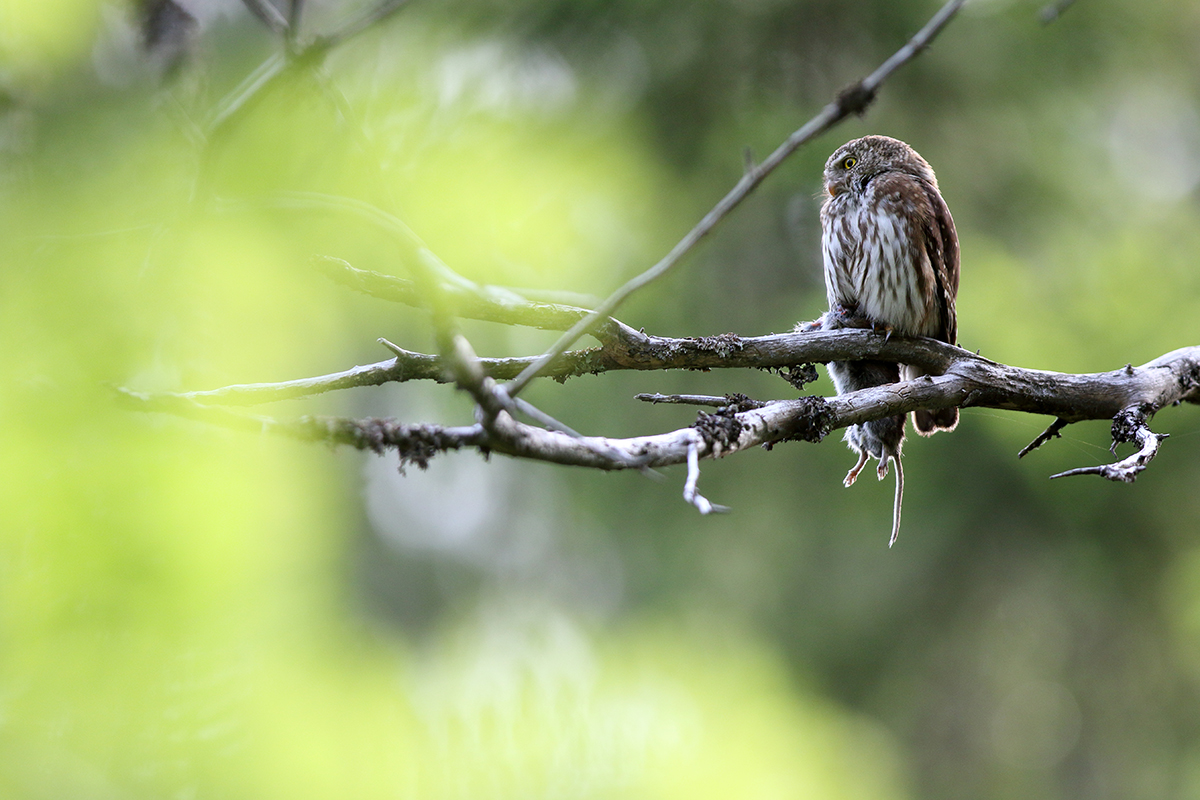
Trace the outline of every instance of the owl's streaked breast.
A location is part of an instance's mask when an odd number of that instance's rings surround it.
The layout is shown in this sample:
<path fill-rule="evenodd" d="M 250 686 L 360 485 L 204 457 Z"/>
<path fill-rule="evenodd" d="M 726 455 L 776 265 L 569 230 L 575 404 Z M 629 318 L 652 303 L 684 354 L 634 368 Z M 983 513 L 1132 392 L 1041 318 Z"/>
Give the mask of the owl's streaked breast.
<path fill-rule="evenodd" d="M 847 192 L 828 199 L 822 208 L 824 273 L 830 306 L 855 307 L 859 313 L 904 334 L 927 335 L 935 321 L 925 303 L 922 283 L 929 268 L 923 261 L 923 248 L 916 247 L 908 215 L 898 213 L 900 200 L 889 190 L 877 195 L 877 185 L 873 181 L 862 194 Z"/>

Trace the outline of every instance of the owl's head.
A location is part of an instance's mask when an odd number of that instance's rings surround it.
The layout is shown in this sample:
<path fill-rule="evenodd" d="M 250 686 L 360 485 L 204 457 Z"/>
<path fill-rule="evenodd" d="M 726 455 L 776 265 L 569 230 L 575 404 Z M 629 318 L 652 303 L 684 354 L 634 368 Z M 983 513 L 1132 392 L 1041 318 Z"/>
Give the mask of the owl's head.
<path fill-rule="evenodd" d="M 937 186 L 936 178 L 930 165 L 911 147 L 903 141 L 880 135 L 872 135 L 850 141 L 838 148 L 827 161 L 824 173 L 825 190 L 830 197 L 845 193 L 862 194 L 871 180 L 881 174 L 898 172 L 928 181 L 936 190 Z"/>

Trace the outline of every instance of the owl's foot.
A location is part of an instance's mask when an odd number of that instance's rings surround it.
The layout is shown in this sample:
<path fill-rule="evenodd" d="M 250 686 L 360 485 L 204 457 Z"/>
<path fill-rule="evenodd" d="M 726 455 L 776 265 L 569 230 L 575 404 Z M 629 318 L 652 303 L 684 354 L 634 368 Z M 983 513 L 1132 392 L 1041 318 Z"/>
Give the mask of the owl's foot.
<path fill-rule="evenodd" d="M 856 305 L 849 305 L 835 304 L 824 316 L 823 327 L 828 330 L 843 329 L 867 329 L 877 334 L 882 334 L 890 338 L 894 331 L 893 327 L 889 324 L 878 321 L 862 313 Z"/>
<path fill-rule="evenodd" d="M 855 483 L 860 473 L 868 461 L 868 454 L 864 451 L 860 451 L 858 461 L 847 474 L 843 482 L 845 487 L 849 488 Z"/>
<path fill-rule="evenodd" d="M 865 315 L 861 314 L 856 305 L 847 305 L 837 304 L 826 313 L 826 329 L 830 330 L 847 328 L 858 329 L 864 328 L 871 329 L 877 324 Z"/>

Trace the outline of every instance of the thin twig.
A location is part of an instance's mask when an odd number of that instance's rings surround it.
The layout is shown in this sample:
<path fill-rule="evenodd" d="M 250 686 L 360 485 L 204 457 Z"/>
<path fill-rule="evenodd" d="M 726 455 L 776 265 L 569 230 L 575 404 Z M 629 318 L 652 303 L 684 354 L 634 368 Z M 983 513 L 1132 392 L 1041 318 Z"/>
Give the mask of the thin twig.
<path fill-rule="evenodd" d="M 564 433 L 575 438 L 582 438 L 581 434 L 521 398 L 512 398 L 515 407 L 524 414 L 537 421 L 549 429 Z"/>
<path fill-rule="evenodd" d="M 263 416 L 243 414 L 219 407 L 200 404 L 180 395 L 151 395 L 118 388 L 119 399 L 134 410 L 166 413 L 232 429 L 258 433 L 273 433 L 300 440 L 348 446 L 380 453 L 393 449 L 400 453 L 402 460 L 423 466 L 436 453 L 468 447 L 487 448 L 488 438 L 481 425 L 450 427 L 431 424 L 402 424 L 392 420 L 372 418 L 360 420 L 325 416 L 305 416 L 292 420 L 280 420 Z"/>
<path fill-rule="evenodd" d="M 1149 419 L 1157 408 L 1161 407 L 1160 403 L 1143 401 L 1128 405 L 1113 417 L 1111 451 L 1115 454 L 1118 444 L 1133 442 L 1139 444 L 1139 450 L 1130 456 L 1115 463 L 1075 469 L 1052 475 L 1051 479 L 1070 476 L 1095 474 L 1112 481 L 1132 483 L 1146 466 L 1156 455 L 1162 440 L 1168 438 L 1168 434 L 1155 434 L 1148 426 Z"/>
<path fill-rule="evenodd" d="M 666 395 L 658 393 L 640 393 L 635 395 L 635 399 L 656 404 L 679 404 L 723 407 L 729 404 L 728 398 L 724 396 L 696 395 L 677 394 L 673 395 Z"/>
<path fill-rule="evenodd" d="M 449 364 L 457 386 L 472 395 L 476 403 L 478 420 L 488 432 L 496 444 L 503 444 L 509 434 L 507 429 L 496 428 L 496 420 L 503 413 L 514 415 L 519 412 L 533 419 L 551 431 L 564 434 L 578 440 L 583 438 L 579 433 L 527 402 L 518 398 L 509 398 L 497 386 L 494 379 L 484 373 L 481 363 L 466 337 L 456 332 L 451 332 L 450 344 L 443 356 Z M 629 467 L 640 467 L 635 459 L 618 453 L 615 457 Z"/>
<path fill-rule="evenodd" d="M 587 316 L 572 327 L 505 388 L 510 396 L 516 396 L 528 383 L 596 324 L 613 313 L 630 295 L 668 272 L 703 239 L 770 174 L 801 145 L 824 132 L 851 114 L 863 112 L 881 85 L 894 71 L 914 57 L 928 45 L 959 9 L 965 0 L 949 0 L 911 40 L 865 79 L 842 93 L 807 123 L 793 133 L 760 164 L 748 170 L 729 192 L 656 264 L 620 287 Z"/>
<path fill-rule="evenodd" d="M 1060 431 L 1069 423 L 1060 418 L 1056 418 L 1044 431 L 1029 444 L 1024 447 L 1018 454 L 1018 459 L 1022 458 L 1026 455 L 1052 439 L 1061 437 Z"/>
<path fill-rule="evenodd" d="M 1169 434 L 1156 434 L 1143 425 L 1135 439 L 1140 446 L 1138 451 L 1126 458 L 1114 463 L 1073 469 L 1052 475 L 1050 479 L 1081 475 L 1098 475 L 1110 481 L 1132 483 L 1157 454 L 1162 440 L 1168 438 Z"/>
<path fill-rule="evenodd" d="M 703 440 L 698 432 L 693 431 L 687 446 L 687 475 L 683 491 L 683 497 L 685 501 L 696 508 L 703 516 L 712 513 L 726 513 L 730 510 L 728 507 L 714 504 L 698 492 L 697 485 L 700 473 L 699 464 L 699 449 L 703 444 Z"/>

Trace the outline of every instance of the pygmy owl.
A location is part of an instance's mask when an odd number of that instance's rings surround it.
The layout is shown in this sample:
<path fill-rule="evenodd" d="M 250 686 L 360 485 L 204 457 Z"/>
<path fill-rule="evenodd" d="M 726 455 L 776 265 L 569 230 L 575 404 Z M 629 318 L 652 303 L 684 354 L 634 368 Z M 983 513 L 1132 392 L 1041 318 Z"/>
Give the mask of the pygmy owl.
<path fill-rule="evenodd" d="M 903 141 L 876 135 L 853 140 L 840 147 L 828 160 L 824 172 L 825 200 L 821 210 L 824 273 L 830 310 L 823 325 L 827 328 L 867 326 L 903 335 L 930 337 L 956 344 L 955 300 L 959 281 L 959 248 L 953 220 L 928 163 Z M 845 439 L 859 457 L 843 483 L 851 486 L 870 456 L 878 459 L 878 478 L 886 478 L 889 460 L 896 464 L 897 482 L 891 545 L 898 533 L 904 478 L 900 461 L 905 422 L 902 415 L 848 427 Z M 862 360 L 830 363 L 829 371 L 839 394 L 922 376 L 920 368 L 886 362 Z M 919 410 L 913 413 L 914 427 L 922 436 L 956 427 L 958 409 Z"/>

